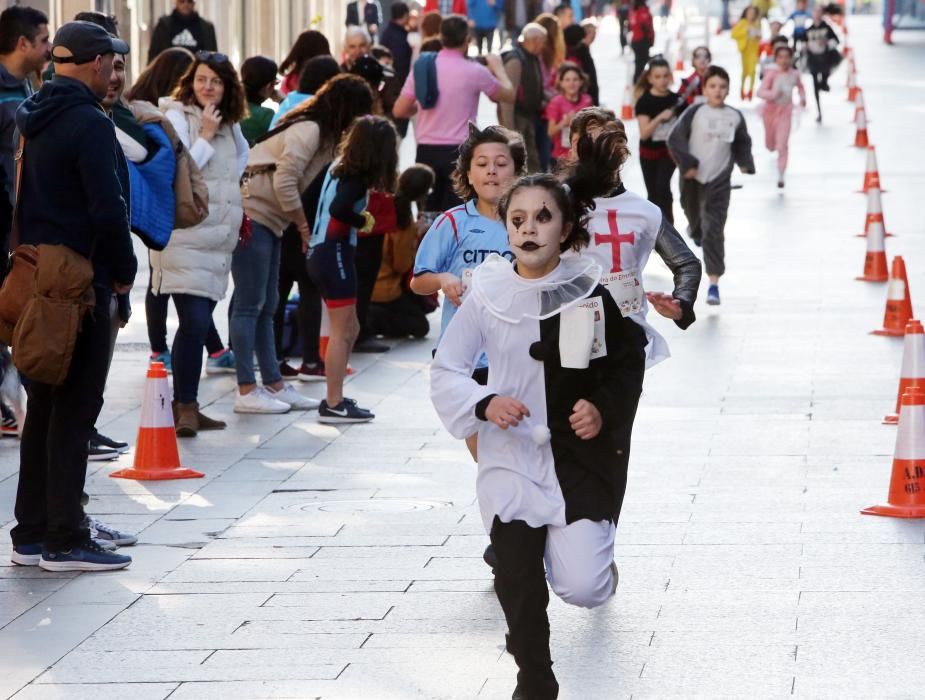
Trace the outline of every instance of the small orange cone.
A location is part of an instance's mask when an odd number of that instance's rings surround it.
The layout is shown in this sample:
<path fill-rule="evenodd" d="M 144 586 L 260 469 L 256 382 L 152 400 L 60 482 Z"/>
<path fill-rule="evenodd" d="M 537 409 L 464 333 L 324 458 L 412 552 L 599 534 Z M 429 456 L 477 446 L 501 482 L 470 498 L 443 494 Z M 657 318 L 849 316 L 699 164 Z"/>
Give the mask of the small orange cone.
<path fill-rule="evenodd" d="M 863 184 L 862 189 L 857 192 L 862 193 L 867 193 L 870 189 L 875 188 L 882 192 L 886 191 L 881 188 L 880 178 L 879 174 L 875 147 L 872 145 L 867 148 L 867 157 Z"/>
<path fill-rule="evenodd" d="M 882 424 L 893 425 L 898 424 L 903 396 L 909 388 L 916 387 L 925 389 L 925 329 L 919 320 L 912 319 L 906 324 L 902 363 L 895 412 L 884 417 Z"/>
<path fill-rule="evenodd" d="M 855 102 L 859 88 L 857 84 L 857 73 L 856 66 L 853 60 L 852 60 L 849 66 L 848 82 L 847 85 L 848 89 L 847 100 L 850 102 Z"/>
<path fill-rule="evenodd" d="M 180 466 L 180 464 L 167 375 L 164 365 L 159 362 L 152 362 L 147 373 L 134 465 L 132 468 L 119 470 L 109 475 L 112 477 L 141 480 L 165 480 L 187 478 L 201 478 L 205 474 Z"/>
<path fill-rule="evenodd" d="M 678 51 L 674 68 L 675 71 L 684 71 L 685 67 L 684 56 L 686 51 L 684 31 L 683 27 L 679 27 L 677 34 Z"/>
<path fill-rule="evenodd" d="M 329 343 L 330 323 L 326 305 L 322 302 L 319 341 L 319 356 L 322 363 L 325 362 L 327 348 Z"/>
<path fill-rule="evenodd" d="M 867 148 L 869 144 L 867 128 L 866 111 L 862 108 L 857 112 L 855 121 L 856 127 L 856 134 L 853 146 L 859 148 Z"/>
<path fill-rule="evenodd" d="M 621 121 L 628 121 L 634 119 L 634 110 L 632 102 L 632 95 L 630 83 L 626 82 L 624 89 L 623 102 L 621 112 Z"/>
<path fill-rule="evenodd" d="M 916 386 L 907 389 L 902 398 L 900 415 L 887 503 L 863 509 L 862 514 L 904 518 L 925 518 L 925 391 L 920 387 Z"/>
<path fill-rule="evenodd" d="M 904 261 L 901 256 L 894 256 L 892 264 L 892 269 L 888 286 L 883 328 L 873 331 L 875 335 L 902 337 L 906 332 L 906 327 L 913 315 L 911 298 Z"/>
<path fill-rule="evenodd" d="M 867 193 L 867 208 L 863 233 L 857 235 L 857 237 L 866 237 L 870 230 L 871 225 L 878 222 L 883 226 L 885 237 L 891 237 L 893 234 L 885 232 L 885 222 L 883 214 L 882 203 L 880 195 L 880 190 L 877 188 L 870 188 Z"/>
<path fill-rule="evenodd" d="M 888 279 L 884 240 L 883 222 L 875 222 L 871 225 L 867 239 L 867 249 L 865 258 L 863 275 L 856 278 L 857 280 L 871 282 L 886 282 Z"/>
<path fill-rule="evenodd" d="M 863 90 L 860 88 L 858 88 L 856 97 L 854 101 L 855 109 L 854 116 L 851 122 L 856 124 L 858 119 L 859 113 L 864 110 L 866 116 L 865 104 L 863 94 Z"/>
<path fill-rule="evenodd" d="M 850 56 L 845 58 L 848 62 L 846 74 L 846 88 L 850 89 L 851 85 L 851 78 L 852 74 L 856 73 L 856 68 L 855 63 L 853 57 Z"/>

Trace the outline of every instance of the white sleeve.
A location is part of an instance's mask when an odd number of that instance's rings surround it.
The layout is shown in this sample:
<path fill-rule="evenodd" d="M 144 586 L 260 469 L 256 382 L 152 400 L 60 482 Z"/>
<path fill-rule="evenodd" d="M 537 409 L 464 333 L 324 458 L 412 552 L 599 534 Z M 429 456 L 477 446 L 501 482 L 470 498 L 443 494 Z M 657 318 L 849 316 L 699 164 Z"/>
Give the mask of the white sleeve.
<path fill-rule="evenodd" d="M 244 136 L 239 123 L 236 123 L 233 128 L 233 134 L 235 142 L 237 155 L 238 177 L 242 175 L 246 167 L 248 159 L 250 146 Z"/>
<path fill-rule="evenodd" d="M 431 367 L 431 400 L 446 429 L 456 438 L 462 439 L 475 434 L 484 423 L 475 416 L 475 408 L 479 401 L 493 393 L 488 387 L 480 385 L 471 376 L 484 349 L 485 340 L 480 321 L 481 311 L 476 301 L 470 296 L 458 310 L 442 337 Z"/>
<path fill-rule="evenodd" d="M 214 153 L 214 149 L 209 142 L 202 138 L 197 138 L 195 142 L 191 144 L 191 138 L 189 130 L 189 124 L 183 112 L 177 109 L 169 109 L 164 113 L 173 126 L 181 142 L 188 148 L 193 159 L 197 166 L 201 169 L 208 163 Z"/>

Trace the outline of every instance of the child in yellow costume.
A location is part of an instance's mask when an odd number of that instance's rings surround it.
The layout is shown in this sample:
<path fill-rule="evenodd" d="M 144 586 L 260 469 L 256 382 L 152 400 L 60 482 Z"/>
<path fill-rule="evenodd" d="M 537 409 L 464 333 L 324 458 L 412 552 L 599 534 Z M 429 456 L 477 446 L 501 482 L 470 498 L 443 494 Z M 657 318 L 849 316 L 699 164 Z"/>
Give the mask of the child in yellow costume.
<path fill-rule="evenodd" d="M 749 5 L 744 11 L 740 19 L 731 31 L 731 36 L 736 42 L 741 55 L 742 66 L 741 95 L 742 100 L 752 100 L 758 62 L 762 32 L 761 27 L 760 10 L 753 5 Z M 746 92 L 746 81 L 748 81 L 748 91 Z"/>

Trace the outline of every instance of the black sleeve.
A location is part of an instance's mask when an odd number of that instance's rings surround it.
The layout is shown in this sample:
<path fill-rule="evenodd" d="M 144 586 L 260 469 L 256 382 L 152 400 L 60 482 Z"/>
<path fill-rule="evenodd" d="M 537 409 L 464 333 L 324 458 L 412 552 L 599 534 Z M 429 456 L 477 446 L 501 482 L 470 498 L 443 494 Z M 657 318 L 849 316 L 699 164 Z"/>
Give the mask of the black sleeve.
<path fill-rule="evenodd" d="M 156 56 L 169 47 L 169 30 L 167 17 L 162 17 L 158 21 L 152 34 L 151 42 L 149 47 L 148 58 L 148 63 L 154 60 Z"/>
<path fill-rule="evenodd" d="M 685 110 L 676 125 L 670 132 L 666 143 L 669 150 L 678 167 L 681 176 L 691 168 L 698 168 L 699 160 L 691 154 L 689 142 L 693 117 L 701 105 L 695 105 Z"/>
<path fill-rule="evenodd" d="M 747 129 L 747 125 L 744 116 L 740 112 L 740 122 L 736 129 L 734 139 L 732 146 L 732 153 L 734 161 L 745 174 L 755 174 L 756 170 L 752 152 L 752 141 Z"/>
<path fill-rule="evenodd" d="M 623 317 L 611 295 L 605 290 L 600 295 L 603 301 L 605 324 L 605 337 L 607 352 L 607 364 L 597 388 L 589 398 L 601 414 L 604 428 L 610 430 L 633 420 L 641 391 L 645 369 L 645 350 L 647 339 L 643 328 L 629 317 Z"/>
<path fill-rule="evenodd" d="M 649 92 L 644 92 L 637 101 L 634 109 L 636 114 L 646 116 L 651 118 L 655 117 L 657 113 L 653 108 L 653 100 Z"/>
<path fill-rule="evenodd" d="M 338 184 L 337 191 L 330 204 L 329 213 L 331 217 L 354 228 L 362 228 L 366 222 L 366 218 L 355 212 L 354 208 L 357 202 L 366 196 L 367 188 L 365 181 L 361 178 L 353 176 L 341 179 Z"/>
<path fill-rule="evenodd" d="M 129 284 L 133 282 L 137 271 L 137 261 L 133 252 L 127 203 L 129 193 L 124 193 L 118 173 L 125 168 L 124 157 L 116 140 L 114 127 L 111 121 L 99 114 L 99 118 L 88 119 L 81 128 L 75 131 L 75 151 L 77 155 L 77 167 L 85 194 L 88 213 L 93 229 L 96 233 L 96 248 L 104 254 L 114 282 Z"/>
<path fill-rule="evenodd" d="M 674 282 L 673 297 L 679 300 L 682 310 L 682 317 L 674 322 L 682 329 L 688 328 L 696 319 L 693 308 L 702 275 L 702 266 L 699 260 L 686 244 L 674 226 L 663 217 L 656 239 L 655 250 L 673 274 Z"/>
<path fill-rule="evenodd" d="M 216 34 L 214 25 L 210 22 L 203 20 L 203 34 L 202 49 L 208 51 L 214 52 L 218 50 Z"/>

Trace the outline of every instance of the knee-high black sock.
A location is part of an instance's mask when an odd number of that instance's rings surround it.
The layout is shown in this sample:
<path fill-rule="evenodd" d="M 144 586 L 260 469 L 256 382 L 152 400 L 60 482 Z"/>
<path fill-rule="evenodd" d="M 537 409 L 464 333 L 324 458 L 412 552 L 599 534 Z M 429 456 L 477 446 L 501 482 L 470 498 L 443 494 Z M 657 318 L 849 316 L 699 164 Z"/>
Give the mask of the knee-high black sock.
<path fill-rule="evenodd" d="M 518 665 L 518 687 L 528 700 L 554 700 L 558 695 L 558 684 L 553 673 L 549 642 L 549 623 L 546 609 L 549 599 L 543 563 L 546 535 L 546 527 L 532 528 L 522 521 L 503 523 L 496 517 L 489 535 L 497 557 L 495 569 L 495 589 L 509 628 L 508 648 Z"/>

